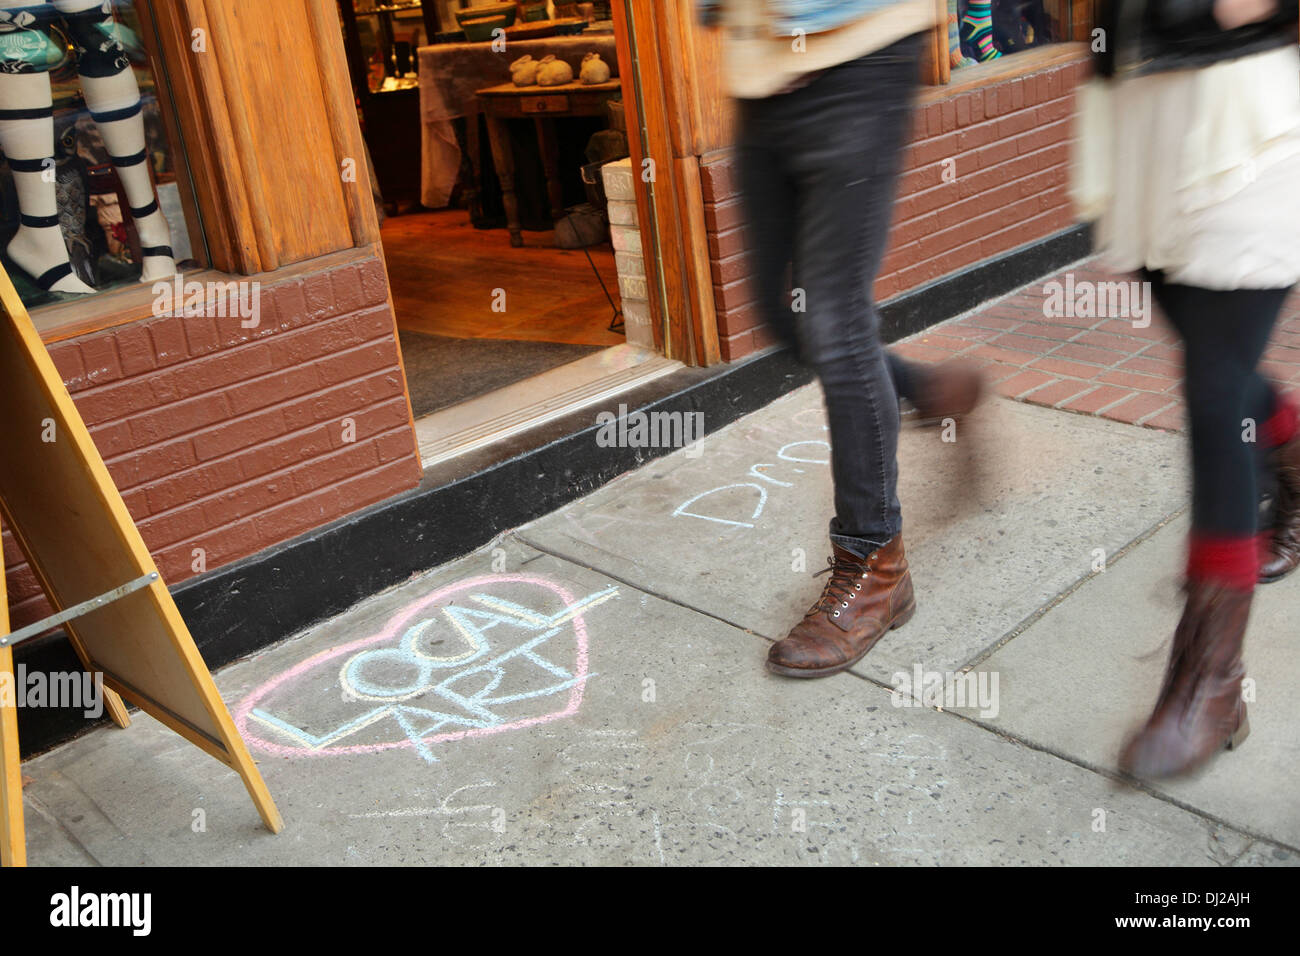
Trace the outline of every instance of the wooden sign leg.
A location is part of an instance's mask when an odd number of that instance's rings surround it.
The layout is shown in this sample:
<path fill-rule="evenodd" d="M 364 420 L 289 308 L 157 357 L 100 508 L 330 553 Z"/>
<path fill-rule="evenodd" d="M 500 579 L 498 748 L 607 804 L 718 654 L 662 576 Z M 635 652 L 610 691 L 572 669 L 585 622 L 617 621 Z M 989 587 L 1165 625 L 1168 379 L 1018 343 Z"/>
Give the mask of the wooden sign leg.
<path fill-rule="evenodd" d="M 12 648 L 0 648 L 0 682 L 7 682 L 6 696 L 14 699 L 0 701 L 0 866 L 26 866 L 24 819 L 15 691 L 13 681 Z M 0 630 L 7 630 L 7 625 L 0 621 Z M 1 619 L 8 615 L 0 614 Z"/>
<path fill-rule="evenodd" d="M 272 834 L 279 834 L 284 828 L 283 820 L 258 769 L 241 738 L 232 726 L 227 742 L 235 762 L 235 768 L 241 777 L 252 800 L 264 824 Z"/>
<path fill-rule="evenodd" d="M 106 712 L 118 727 L 125 728 L 130 725 L 130 718 L 125 704 L 119 695 L 105 687 L 103 691 L 103 700 Z"/>
<path fill-rule="evenodd" d="M 136 700 L 145 710 L 225 763 L 239 774 L 265 825 L 271 833 L 280 833 L 284 826 L 282 818 L 257 767 L 235 725 L 172 597 L 163 583 L 159 579 L 145 593 L 152 597 L 159 618 L 163 621 L 178 658 L 184 662 L 190 680 L 211 720 L 216 741 L 195 736 L 192 729 L 174 722 L 171 714 L 152 711 Z M 210 743 L 218 741 L 220 745 L 213 749 Z"/>
<path fill-rule="evenodd" d="M 17 689 L 14 682 L 12 648 L 4 647 L 0 649 L 0 866 L 26 866 L 24 817 L 17 721 Z M 0 564 L 0 634 L 8 634 L 8 601 L 2 561 Z"/>

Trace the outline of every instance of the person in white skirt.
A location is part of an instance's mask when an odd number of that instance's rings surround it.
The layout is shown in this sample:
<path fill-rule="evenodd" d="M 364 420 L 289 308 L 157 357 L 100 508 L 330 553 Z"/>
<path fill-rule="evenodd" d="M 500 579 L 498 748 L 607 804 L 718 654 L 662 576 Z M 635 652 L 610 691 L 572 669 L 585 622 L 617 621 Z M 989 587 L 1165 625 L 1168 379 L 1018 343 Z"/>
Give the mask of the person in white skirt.
<path fill-rule="evenodd" d="M 1259 372 L 1260 361 L 1285 299 L 1300 277 L 1300 63 L 1297 4 L 1289 0 L 1103 0 L 1094 45 L 1095 76 L 1079 89 L 1072 194 L 1083 218 L 1095 220 L 1098 244 L 1111 268 L 1140 273 L 1183 342 L 1192 467 L 1192 522 L 1186 573 L 1186 602 L 1153 712 L 1121 749 L 1119 768 L 1135 777 L 1158 778 L 1187 774 L 1245 738 L 1249 727 L 1242 691 L 1242 648 L 1255 584 L 1279 578 L 1300 564 L 1300 422 L 1293 404 Z M 1260 491 L 1276 480 L 1273 527 L 1260 528 Z"/>

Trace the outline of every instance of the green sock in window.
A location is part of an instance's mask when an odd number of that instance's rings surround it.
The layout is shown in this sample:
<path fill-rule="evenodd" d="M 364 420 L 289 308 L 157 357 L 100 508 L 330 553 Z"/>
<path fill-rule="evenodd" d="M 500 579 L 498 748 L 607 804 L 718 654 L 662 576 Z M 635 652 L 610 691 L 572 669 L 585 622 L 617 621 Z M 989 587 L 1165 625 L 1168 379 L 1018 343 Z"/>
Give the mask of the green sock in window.
<path fill-rule="evenodd" d="M 992 0 L 970 0 L 966 12 L 961 18 L 960 36 L 973 47 L 979 60 L 986 61 L 998 58 L 1003 54 L 994 46 L 992 31 Z"/>

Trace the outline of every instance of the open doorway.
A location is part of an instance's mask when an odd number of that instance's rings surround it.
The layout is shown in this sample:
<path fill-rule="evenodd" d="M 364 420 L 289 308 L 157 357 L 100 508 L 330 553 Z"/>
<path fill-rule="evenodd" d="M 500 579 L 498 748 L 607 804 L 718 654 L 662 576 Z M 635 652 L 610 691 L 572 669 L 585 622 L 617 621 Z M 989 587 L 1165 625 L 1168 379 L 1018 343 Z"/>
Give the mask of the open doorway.
<path fill-rule="evenodd" d="M 633 84 L 619 76 L 620 25 L 606 2 L 439 0 L 397 5 L 369 0 L 339 0 L 355 92 L 384 217 L 381 232 L 411 401 L 426 465 L 515 432 L 677 367 L 654 354 L 625 118 L 632 114 Z"/>
<path fill-rule="evenodd" d="M 554 230 L 524 231 L 524 247 L 511 248 L 506 228 L 478 229 L 470 222 L 466 210 L 453 208 L 412 212 L 385 219 L 382 234 L 413 412 L 417 419 L 625 342 L 614 253 L 607 239 L 588 249 L 556 249 Z"/>

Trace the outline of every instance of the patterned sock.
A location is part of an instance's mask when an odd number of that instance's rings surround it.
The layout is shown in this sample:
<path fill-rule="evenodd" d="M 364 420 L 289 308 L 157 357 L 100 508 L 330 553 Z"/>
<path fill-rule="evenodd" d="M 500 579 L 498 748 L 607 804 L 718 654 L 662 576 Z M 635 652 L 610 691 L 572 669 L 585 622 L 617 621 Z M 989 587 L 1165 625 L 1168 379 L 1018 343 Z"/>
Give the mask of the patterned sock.
<path fill-rule="evenodd" d="M 957 9 L 957 0 L 948 0 L 947 6 L 948 44 L 950 64 L 953 69 L 973 64 L 974 60 L 964 55 L 961 48 Z"/>
<path fill-rule="evenodd" d="M 961 19 L 961 37 L 974 48 L 980 61 L 986 61 L 998 58 L 1003 54 L 993 45 L 992 24 L 992 0 L 970 0 L 966 12 Z"/>

